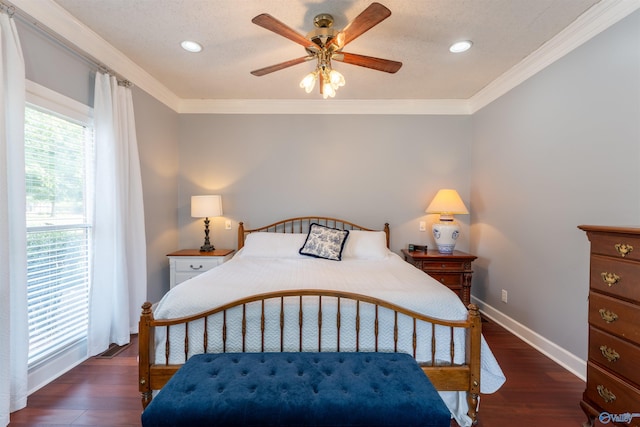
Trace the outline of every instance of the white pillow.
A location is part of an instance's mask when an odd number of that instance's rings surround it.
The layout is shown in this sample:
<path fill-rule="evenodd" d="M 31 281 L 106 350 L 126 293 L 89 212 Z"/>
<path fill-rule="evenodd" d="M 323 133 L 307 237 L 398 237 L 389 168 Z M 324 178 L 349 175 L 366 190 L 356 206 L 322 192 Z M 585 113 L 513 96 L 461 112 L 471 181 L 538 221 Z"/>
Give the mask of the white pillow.
<path fill-rule="evenodd" d="M 343 253 L 343 258 L 350 258 L 374 260 L 385 258 L 388 254 L 389 251 L 386 244 L 386 233 L 383 231 L 374 231 L 350 230 Z"/>
<path fill-rule="evenodd" d="M 254 232 L 247 235 L 245 239 L 245 243 L 239 255 L 242 257 L 257 257 L 280 258 L 303 258 L 298 252 L 300 248 L 304 243 L 307 235 L 302 233 L 288 233 L 266 232 Z"/>

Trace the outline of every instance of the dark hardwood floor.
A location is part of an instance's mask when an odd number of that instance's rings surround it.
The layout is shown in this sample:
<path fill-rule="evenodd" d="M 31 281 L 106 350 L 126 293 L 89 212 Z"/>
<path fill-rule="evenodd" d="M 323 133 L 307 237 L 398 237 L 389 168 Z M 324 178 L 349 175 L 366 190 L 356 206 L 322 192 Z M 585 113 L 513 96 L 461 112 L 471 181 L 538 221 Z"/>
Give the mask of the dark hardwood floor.
<path fill-rule="evenodd" d="M 554 427 L 581 426 L 586 419 L 578 404 L 586 384 L 579 379 L 493 322 L 483 322 L 483 329 L 485 337 L 507 377 L 507 381 L 497 393 L 481 396 L 478 427 Z M 90 359 L 30 396 L 27 408 L 11 414 L 10 427 L 97 426 L 140 426 L 141 406 L 136 382 L 137 372 L 137 342 L 134 337 L 132 345 L 112 359 Z M 452 421 L 452 427 L 458 425 Z"/>
<path fill-rule="evenodd" d="M 572 427 L 580 427 L 587 419 L 579 405 L 586 383 L 500 326 L 490 321 L 483 323 L 483 334 L 507 378 L 506 382 L 496 393 L 480 396 L 479 421 L 476 427 Z M 451 426 L 458 426 L 454 421 Z"/>

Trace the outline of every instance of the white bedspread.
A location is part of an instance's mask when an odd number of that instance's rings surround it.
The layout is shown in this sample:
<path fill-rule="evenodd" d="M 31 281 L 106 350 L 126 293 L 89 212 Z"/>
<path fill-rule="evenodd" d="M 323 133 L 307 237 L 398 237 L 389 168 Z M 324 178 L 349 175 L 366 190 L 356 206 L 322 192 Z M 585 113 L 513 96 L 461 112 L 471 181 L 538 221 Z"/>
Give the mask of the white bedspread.
<path fill-rule="evenodd" d="M 435 318 L 460 321 L 467 317 L 467 310 L 454 292 L 406 262 L 390 251 L 385 258 L 376 260 L 348 259 L 339 262 L 305 257 L 283 258 L 247 257 L 240 251 L 234 258 L 218 267 L 180 284 L 167 293 L 154 309 L 154 318 L 161 319 L 187 316 L 256 294 L 289 289 L 317 289 L 338 290 L 372 296 Z M 481 389 L 482 393 L 493 393 L 506 379 L 483 338 L 481 353 L 482 358 Z M 304 334 L 303 351 L 318 351 L 317 328 L 317 298 L 304 297 Z M 335 328 L 336 308 L 323 298 L 322 315 L 322 351 L 335 351 Z M 355 327 L 349 327 L 355 309 L 344 302 L 341 306 L 340 351 L 355 350 Z M 227 351 L 241 351 L 241 309 L 227 312 Z M 285 349 L 298 352 L 299 340 L 298 310 L 297 305 L 285 313 Z M 460 425 L 469 425 L 465 393 L 442 393 L 447 404 Z M 393 322 L 391 313 L 381 313 L 378 342 L 381 351 L 393 351 Z M 184 341 L 184 329 L 172 328 L 170 340 L 170 363 L 183 363 L 185 358 L 182 348 Z M 278 316 L 271 316 L 276 318 L 265 326 L 266 351 L 280 351 L 280 326 Z M 424 330 L 418 330 L 418 350 L 416 356 L 417 361 L 429 361 L 431 357 L 431 330 L 425 326 Z M 436 329 L 437 340 L 436 360 L 450 362 L 448 328 Z M 190 355 L 202 351 L 203 321 L 189 326 Z M 399 350 L 412 354 L 412 324 L 399 325 L 400 335 L 398 341 Z M 260 351 L 260 332 L 257 327 L 246 332 L 246 351 Z M 371 351 L 376 343 L 372 330 L 361 330 L 359 339 L 360 351 Z M 464 335 L 456 332 L 454 340 L 457 348 L 454 363 L 464 362 Z M 156 335 L 156 362 L 164 362 L 165 336 L 160 330 Z M 209 321 L 207 328 L 211 330 L 222 328 L 222 321 L 219 317 Z M 207 351 L 213 352 L 222 350 L 222 343 L 209 340 Z M 364 329 L 367 317 L 374 316 L 361 306 L 361 324 Z M 247 316 L 259 319 L 259 307 L 248 311 Z M 275 314 L 279 313 L 279 306 L 266 307 L 268 320 L 269 309 Z"/>

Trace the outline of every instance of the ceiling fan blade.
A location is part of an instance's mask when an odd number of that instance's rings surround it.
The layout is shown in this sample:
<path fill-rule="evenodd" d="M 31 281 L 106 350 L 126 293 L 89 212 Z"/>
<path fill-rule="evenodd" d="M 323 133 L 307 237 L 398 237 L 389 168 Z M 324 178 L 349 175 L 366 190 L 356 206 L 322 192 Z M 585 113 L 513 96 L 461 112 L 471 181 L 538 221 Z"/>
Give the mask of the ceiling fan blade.
<path fill-rule="evenodd" d="M 402 62 L 395 61 L 373 57 L 366 56 L 357 54 L 353 54 L 344 52 L 333 54 L 332 59 L 341 62 L 364 67 L 389 73 L 396 73 L 402 66 Z"/>
<path fill-rule="evenodd" d="M 374 2 L 362 12 L 350 23 L 344 28 L 332 42 L 334 44 L 341 48 L 355 39 L 391 15 L 391 11 L 386 7 L 380 3 Z"/>
<path fill-rule="evenodd" d="M 307 39 L 302 35 L 285 24 L 268 14 L 264 13 L 257 16 L 252 19 L 253 23 L 295 42 L 305 47 L 309 47 L 315 45 L 311 41 Z"/>
<path fill-rule="evenodd" d="M 310 60 L 314 58 L 313 56 L 305 56 L 277 64 L 262 68 L 257 70 L 251 71 L 251 74 L 257 76 L 261 76 L 293 66 Z"/>

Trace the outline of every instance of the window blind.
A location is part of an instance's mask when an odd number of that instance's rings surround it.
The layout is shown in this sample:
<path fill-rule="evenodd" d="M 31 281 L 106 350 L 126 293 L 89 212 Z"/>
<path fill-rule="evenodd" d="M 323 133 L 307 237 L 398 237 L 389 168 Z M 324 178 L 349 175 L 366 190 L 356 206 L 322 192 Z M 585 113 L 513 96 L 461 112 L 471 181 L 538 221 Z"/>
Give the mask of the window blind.
<path fill-rule="evenodd" d="M 33 366 L 48 359 L 74 343 L 86 338 L 88 321 L 88 296 L 90 283 L 91 228 L 89 210 L 91 199 L 91 182 L 93 158 L 93 132 L 91 127 L 48 111 L 29 106 L 25 109 L 25 149 L 27 225 L 27 283 L 29 338 L 29 367 Z"/>

